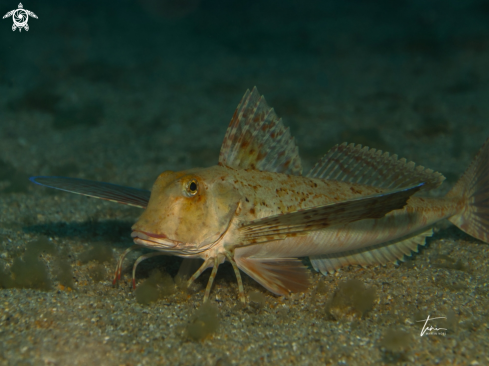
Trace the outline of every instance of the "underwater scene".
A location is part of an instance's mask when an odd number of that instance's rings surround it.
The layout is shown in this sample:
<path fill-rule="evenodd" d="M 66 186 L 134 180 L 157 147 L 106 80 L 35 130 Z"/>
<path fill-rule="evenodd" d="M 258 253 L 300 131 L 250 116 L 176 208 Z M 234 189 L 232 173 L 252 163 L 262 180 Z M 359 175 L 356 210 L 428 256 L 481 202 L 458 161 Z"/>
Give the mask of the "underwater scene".
<path fill-rule="evenodd" d="M 0 30 L 0 365 L 489 365 L 489 3 L 484 0 L 308 0 L 125 0 L 115 1 L 35 0 L 20 3 L 2 0 Z"/>

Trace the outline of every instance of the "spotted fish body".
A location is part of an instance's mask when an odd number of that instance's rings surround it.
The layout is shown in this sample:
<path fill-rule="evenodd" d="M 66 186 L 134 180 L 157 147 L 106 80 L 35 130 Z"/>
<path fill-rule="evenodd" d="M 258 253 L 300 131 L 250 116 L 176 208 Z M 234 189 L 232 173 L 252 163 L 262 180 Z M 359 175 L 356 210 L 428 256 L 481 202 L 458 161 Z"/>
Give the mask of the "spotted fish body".
<path fill-rule="evenodd" d="M 447 218 L 469 234 L 488 242 L 489 171 L 488 166 L 489 146 L 487 142 L 465 174 L 448 195 L 442 198 L 422 197 L 423 193 L 440 185 L 444 179 L 442 175 L 390 154 L 352 144 L 336 145 L 320 160 L 307 176 L 303 176 L 298 150 L 289 132 L 256 89 L 246 92 L 231 121 L 222 146 L 218 165 L 207 168 L 197 168 L 179 172 L 165 171 L 157 179 L 150 192 L 102 183 L 58 177 L 31 177 L 37 184 L 146 208 L 132 229 L 135 244 L 156 250 L 155 254 L 148 254 L 137 259 L 133 272 L 140 261 L 155 255 L 166 254 L 205 260 L 188 282 L 194 281 L 206 268 L 213 267 L 203 301 L 209 298 L 212 283 L 219 265 L 227 260 L 233 265 L 238 282 L 240 298 L 245 301 L 240 269 L 276 295 L 305 291 L 309 284 L 307 269 L 298 258 L 309 257 L 314 268 L 325 274 L 349 264 L 371 265 L 399 261 L 416 250 L 432 232 L 431 228 L 437 221 Z M 121 258 L 116 272 L 120 277 L 120 267 L 127 250 Z"/>

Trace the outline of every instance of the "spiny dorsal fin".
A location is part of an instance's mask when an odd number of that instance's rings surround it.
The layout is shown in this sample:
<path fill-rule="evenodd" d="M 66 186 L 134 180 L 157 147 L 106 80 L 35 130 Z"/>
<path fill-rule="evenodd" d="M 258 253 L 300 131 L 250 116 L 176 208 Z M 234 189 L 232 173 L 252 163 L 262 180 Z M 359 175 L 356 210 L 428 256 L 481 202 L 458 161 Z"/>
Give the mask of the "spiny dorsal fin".
<path fill-rule="evenodd" d="M 246 169 L 253 169 L 295 175 L 302 175 L 301 161 L 293 138 L 290 134 L 289 129 L 284 127 L 282 120 L 278 118 L 273 109 L 268 107 L 264 97 L 260 95 L 256 87 L 251 91 L 247 90 L 235 112 L 228 127 L 220 152 L 219 163 L 235 168 Z"/>
<path fill-rule="evenodd" d="M 360 249 L 310 257 L 311 263 L 314 269 L 321 272 L 322 274 L 333 273 L 338 269 L 345 266 L 358 264 L 364 267 L 370 265 L 384 264 L 391 262 L 404 261 L 404 256 L 410 256 L 413 252 L 417 252 L 419 245 L 424 246 L 426 242 L 425 239 L 433 235 L 433 229 L 430 229 L 421 233 L 393 242 L 383 243 Z"/>
<path fill-rule="evenodd" d="M 301 235 L 309 232 L 323 229 L 330 226 L 350 223 L 356 221 L 364 219 L 376 219 L 381 218 L 391 211 L 402 208 L 407 204 L 407 200 L 420 189 L 424 185 L 420 184 L 416 186 L 359 198 L 323 206 L 314 207 L 293 212 L 264 218 L 252 221 L 243 225 L 240 229 L 241 239 L 241 246 L 251 245 L 261 243 L 282 239 L 291 236 Z"/>
<path fill-rule="evenodd" d="M 426 183 L 422 190 L 430 190 L 436 188 L 442 183 L 445 178 L 442 174 L 420 166 L 416 166 L 414 162 L 407 162 L 405 158 L 399 159 L 397 155 L 391 155 L 387 152 L 383 153 L 381 150 L 371 149 L 359 145 L 343 143 L 344 144 L 334 146 L 313 168 L 308 174 L 308 177 L 337 180 L 346 182 L 357 183 L 384 188 L 392 189 L 410 186 L 423 182 Z"/>

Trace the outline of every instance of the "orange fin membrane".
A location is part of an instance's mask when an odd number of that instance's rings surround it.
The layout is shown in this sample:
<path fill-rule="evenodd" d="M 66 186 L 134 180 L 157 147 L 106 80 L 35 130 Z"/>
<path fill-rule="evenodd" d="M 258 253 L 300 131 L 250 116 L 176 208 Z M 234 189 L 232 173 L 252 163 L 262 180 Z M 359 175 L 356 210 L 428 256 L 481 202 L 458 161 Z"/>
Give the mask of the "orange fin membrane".
<path fill-rule="evenodd" d="M 376 219 L 381 218 L 391 211 L 402 208 L 406 205 L 409 198 L 423 187 L 423 183 L 412 187 L 346 201 L 297 211 L 293 212 L 264 218 L 252 221 L 244 225 L 240 228 L 243 246 L 275 240 L 283 239 L 289 236 L 294 236 L 313 231 L 320 230 L 333 225 L 345 224 L 364 219 Z"/>
<path fill-rule="evenodd" d="M 122 186 L 109 183 L 73 178 L 49 176 L 37 176 L 29 178 L 31 182 L 39 185 L 64 191 L 101 199 L 142 208 L 146 208 L 150 198 L 150 191 L 146 190 Z"/>
<path fill-rule="evenodd" d="M 314 269 L 321 272 L 322 274 L 333 273 L 339 268 L 350 265 L 360 265 L 364 267 L 370 265 L 387 264 L 385 263 L 403 261 L 405 256 L 409 256 L 414 252 L 418 252 L 418 246 L 426 243 L 425 239 L 433 234 L 433 230 L 430 229 L 423 232 L 400 240 L 383 243 L 360 249 L 310 257 L 311 263 Z"/>
<path fill-rule="evenodd" d="M 247 90 L 235 112 L 228 127 L 220 152 L 219 163 L 230 167 L 242 169 L 251 169 L 295 175 L 302 175 L 302 169 L 298 149 L 288 129 L 284 127 L 282 120 L 278 118 L 273 109 L 268 106 L 264 97 L 260 95 L 256 87 L 251 91 Z"/>
<path fill-rule="evenodd" d="M 458 198 L 464 201 L 464 208 L 461 213 L 451 217 L 449 221 L 468 234 L 489 244 L 489 138 L 480 150 L 467 170 L 448 194 L 447 197 L 454 198 Z"/>
<path fill-rule="evenodd" d="M 344 144 L 334 146 L 312 169 L 307 176 L 313 178 L 328 179 L 361 184 L 390 189 L 406 187 L 418 184 L 424 182 L 423 190 L 430 190 L 439 187 L 445 178 L 442 174 L 420 166 L 416 166 L 414 162 L 407 162 L 405 158 L 399 159 L 397 155 L 391 155 L 387 152 L 382 153 L 382 150 L 370 149 L 359 145 L 343 143 Z"/>
<path fill-rule="evenodd" d="M 291 292 L 303 292 L 307 290 L 310 284 L 309 274 L 307 269 L 299 259 L 289 259 L 251 258 L 241 257 L 235 259 L 237 266 L 248 275 L 267 289 L 277 295 L 287 295 Z"/>

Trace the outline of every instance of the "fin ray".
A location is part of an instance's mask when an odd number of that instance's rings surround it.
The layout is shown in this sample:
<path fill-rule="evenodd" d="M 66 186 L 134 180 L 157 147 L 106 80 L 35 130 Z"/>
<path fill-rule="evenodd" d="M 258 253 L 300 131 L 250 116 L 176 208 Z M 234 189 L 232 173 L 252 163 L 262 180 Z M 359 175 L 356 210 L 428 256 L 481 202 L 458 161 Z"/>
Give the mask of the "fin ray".
<path fill-rule="evenodd" d="M 385 264 L 391 262 L 403 261 L 405 256 L 409 256 L 414 252 L 418 252 L 418 245 L 425 245 L 425 239 L 433 234 L 433 230 L 431 229 L 397 241 L 391 241 L 360 249 L 324 255 L 314 256 L 310 257 L 311 263 L 314 269 L 324 274 L 329 273 L 333 273 L 338 269 L 347 265 L 359 265 L 364 266 L 380 264 Z"/>
<path fill-rule="evenodd" d="M 464 205 L 460 213 L 449 218 L 449 221 L 468 234 L 489 244 L 489 139 L 487 139 L 467 170 L 447 195 L 450 198 L 459 198 Z"/>
<path fill-rule="evenodd" d="M 150 197 L 151 191 L 140 189 L 122 186 L 114 184 L 75 178 L 50 176 L 36 176 L 29 178 L 31 182 L 39 185 L 64 191 L 101 199 L 142 208 L 146 208 Z"/>
<path fill-rule="evenodd" d="M 227 129 L 221 149 L 218 163 L 235 168 L 244 169 L 253 169 L 295 175 L 302 175 L 301 161 L 295 142 L 289 131 L 275 113 L 273 109 L 268 107 L 264 97 L 260 95 L 256 87 L 251 91 L 247 90 L 236 110 Z"/>
<path fill-rule="evenodd" d="M 278 259 L 262 258 L 234 257 L 238 267 L 257 282 L 272 292 L 277 295 L 287 295 L 291 292 L 303 292 L 307 290 L 310 284 L 310 280 L 308 270 L 300 260 L 296 259 L 288 259 L 280 258 Z"/>
<path fill-rule="evenodd" d="M 430 190 L 436 188 L 442 183 L 445 178 L 442 174 L 421 166 L 417 166 L 412 162 L 406 162 L 406 159 L 398 159 L 397 155 L 391 155 L 387 152 L 383 153 L 381 150 L 371 149 L 359 145 L 343 143 L 344 144 L 334 146 L 312 169 L 307 176 L 312 178 L 331 179 L 347 182 L 356 183 L 391 189 L 400 188 L 414 185 L 424 182 L 423 190 Z"/>

